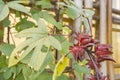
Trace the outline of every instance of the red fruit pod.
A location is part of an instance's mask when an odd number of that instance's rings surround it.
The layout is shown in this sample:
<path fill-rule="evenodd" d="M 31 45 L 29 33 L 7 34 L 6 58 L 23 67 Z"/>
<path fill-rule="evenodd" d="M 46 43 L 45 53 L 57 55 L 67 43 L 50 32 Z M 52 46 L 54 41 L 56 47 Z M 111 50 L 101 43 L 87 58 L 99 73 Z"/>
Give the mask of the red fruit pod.
<path fill-rule="evenodd" d="M 77 38 L 76 38 L 81 45 L 85 45 L 89 43 L 93 43 L 95 41 L 91 38 L 93 37 L 87 34 L 83 33 L 82 34 L 78 34 Z"/>
<path fill-rule="evenodd" d="M 82 61 L 84 58 L 85 51 L 82 47 L 78 45 L 75 45 L 70 47 L 70 51 L 73 55 L 75 60 L 77 60 L 78 62 L 78 60 Z"/>
<path fill-rule="evenodd" d="M 110 50 L 111 46 L 104 44 L 98 44 L 95 49 L 95 53 L 97 57 L 102 57 L 111 55 L 112 53 Z"/>

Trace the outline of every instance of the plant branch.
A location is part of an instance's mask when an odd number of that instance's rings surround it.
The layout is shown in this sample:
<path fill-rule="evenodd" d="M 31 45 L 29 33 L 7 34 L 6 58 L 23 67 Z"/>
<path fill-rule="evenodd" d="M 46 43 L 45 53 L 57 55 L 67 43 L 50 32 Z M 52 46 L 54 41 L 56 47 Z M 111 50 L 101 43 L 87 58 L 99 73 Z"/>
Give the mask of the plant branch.
<path fill-rule="evenodd" d="M 90 51 L 86 49 L 87 53 L 93 64 L 94 65 L 97 77 L 96 76 L 97 80 L 100 80 L 100 74 L 97 66 L 92 56 L 91 57 L 91 52 Z"/>
<path fill-rule="evenodd" d="M 7 30 L 7 42 L 10 43 L 10 36 L 9 35 L 10 31 L 10 27 L 8 27 Z"/>
<path fill-rule="evenodd" d="M 77 35 L 78 35 L 77 32 L 74 31 L 71 26 L 67 25 L 63 25 L 63 26 L 67 26 L 71 31 Z"/>

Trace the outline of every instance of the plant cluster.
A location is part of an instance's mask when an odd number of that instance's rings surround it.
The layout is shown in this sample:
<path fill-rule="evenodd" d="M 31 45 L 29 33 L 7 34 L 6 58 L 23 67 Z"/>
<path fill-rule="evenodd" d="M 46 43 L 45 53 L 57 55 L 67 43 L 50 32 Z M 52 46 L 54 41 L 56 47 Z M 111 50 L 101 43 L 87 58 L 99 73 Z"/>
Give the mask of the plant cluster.
<path fill-rule="evenodd" d="M 81 61 L 86 58 L 87 58 L 88 62 L 86 65 L 90 66 L 88 67 L 94 70 L 95 71 L 95 75 L 91 75 L 93 76 L 89 79 L 92 80 L 108 80 L 110 79 L 100 73 L 99 69 L 101 66 L 101 64 L 100 63 L 106 60 L 112 61 L 115 62 L 110 56 L 112 54 L 111 49 L 110 51 L 111 46 L 106 44 L 101 44 L 96 40 L 92 38 L 93 37 L 88 34 L 84 33 L 78 33 L 76 37 L 75 38 L 77 41 L 77 43 L 70 47 L 70 50 L 73 55 L 75 60 L 77 61 Z M 87 53 L 88 57 L 88 58 L 85 56 Z"/>
<path fill-rule="evenodd" d="M 112 47 L 106 44 L 101 44 L 96 40 L 93 38 L 92 33 L 91 27 L 89 22 L 89 18 L 90 18 L 94 15 L 94 11 L 87 9 L 81 9 L 78 7 L 76 5 L 72 0 L 58 0 L 60 1 L 54 0 L 0 0 L 0 26 L 2 23 L 2 28 L 6 29 L 7 27 L 7 39 L 4 43 L 0 43 L 0 50 L 2 53 L 0 57 L 0 80 L 70 80 L 71 77 L 75 80 L 75 79 L 80 78 L 80 80 L 84 80 L 84 75 L 91 75 L 91 77 L 86 79 L 93 80 L 107 80 L 108 78 L 109 77 L 103 75 L 99 71 L 100 65 L 101 67 L 100 63 L 106 60 L 114 61 L 109 55 L 113 54 L 112 53 L 110 49 Z M 81 20 L 82 25 L 77 25 L 79 26 L 83 26 L 85 30 L 85 32 L 78 33 L 71 28 L 74 28 L 70 26 L 71 22 L 67 21 L 65 21 L 65 18 L 72 21 L 76 19 L 80 18 Z M 25 40 L 21 43 L 17 45 L 16 46 L 16 42 L 19 43 L 19 42 L 14 40 L 14 35 L 18 38 L 24 38 Z M 78 42 L 74 44 L 73 42 L 69 41 L 70 37 L 72 37 Z M 4 31 L 0 29 L 0 38 L 4 36 Z M 94 70 L 94 74 L 91 74 L 91 69 Z M 75 34 L 75 37 L 72 36 L 71 33 Z M 13 29 L 17 30 L 15 31 L 17 32 L 12 32 Z M 90 36 L 88 33 L 89 31 L 91 34 Z M 11 45 L 11 41 L 12 39 L 12 43 Z M 88 57 L 85 56 L 87 55 Z"/>

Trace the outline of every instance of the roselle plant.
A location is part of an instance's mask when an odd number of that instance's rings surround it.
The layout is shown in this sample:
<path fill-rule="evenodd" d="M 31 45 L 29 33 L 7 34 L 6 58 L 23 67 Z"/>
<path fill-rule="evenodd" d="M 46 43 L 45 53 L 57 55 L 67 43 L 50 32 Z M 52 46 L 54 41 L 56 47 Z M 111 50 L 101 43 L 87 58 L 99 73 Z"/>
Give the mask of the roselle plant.
<path fill-rule="evenodd" d="M 73 55 L 75 60 L 77 61 L 81 61 L 86 58 L 85 56 L 86 54 L 90 57 L 86 60 L 88 60 L 88 63 L 86 65 L 90 66 L 88 67 L 94 70 L 95 71 L 95 75 L 91 75 L 93 76 L 89 79 L 92 80 L 109 80 L 107 77 L 102 75 L 100 71 L 99 73 L 99 69 L 101 65 L 99 64 L 102 62 L 106 60 L 112 61 L 115 62 L 110 56 L 112 53 L 110 50 L 111 46 L 106 44 L 100 44 L 100 43 L 95 41 L 95 39 L 91 38 L 93 37 L 87 34 L 83 33 L 79 34 L 81 33 L 79 33 L 76 39 L 76 40 L 79 42 L 70 47 L 70 50 Z"/>
<path fill-rule="evenodd" d="M 107 60 L 115 62 L 110 56 L 112 54 L 111 47 L 110 45 L 106 44 L 100 44 L 98 40 L 96 40 L 93 38 L 91 37 L 93 36 L 86 33 L 79 33 L 77 34 L 76 34 L 75 38 L 77 41 L 78 42 L 73 45 L 74 46 L 70 46 L 70 51 L 73 55 L 75 60 L 77 61 L 81 61 L 86 58 L 85 55 L 88 55 L 88 59 L 87 57 L 88 63 L 86 65 L 90 66 L 88 67 L 95 71 L 95 74 L 91 76 L 92 77 L 88 79 L 93 80 L 108 80 L 110 79 L 106 76 L 102 75 L 102 71 L 101 73 L 99 70 L 101 66 L 101 65 L 100 63 Z"/>
<path fill-rule="evenodd" d="M 0 44 L 0 51 L 2 52 L 0 56 L 0 80 L 72 80 L 70 79 L 75 80 L 80 77 L 80 80 L 84 80 L 84 75 L 89 75 L 92 77 L 87 77 L 87 80 L 109 80 L 109 78 L 108 77 L 103 75 L 99 70 L 101 66 L 101 64 L 100 63 L 107 60 L 115 62 L 110 56 L 112 54 L 111 47 L 110 45 L 104 44 L 100 44 L 98 40 L 94 39 L 92 33 L 92 26 L 90 26 L 90 23 L 89 18 L 90 18 L 94 15 L 94 11 L 87 9 L 81 9 L 71 0 L 17 0 L 0 0 L 0 26 L 1 24 L 0 29 L 4 28 L 0 32 L 0 37 L 4 38 L 3 37 L 4 32 L 4 29 L 7 29 L 7 40 L 3 41 Z M 67 19 L 72 21 L 80 17 L 82 25 L 77 25 L 79 26 L 83 26 L 83 31 L 79 32 L 74 31 L 72 26 L 69 21 L 64 21 L 64 18 L 68 18 Z M 15 40 L 15 37 L 24 39 L 24 41 L 20 43 L 19 42 Z M 72 37 L 77 42 L 75 43 L 70 40 Z M 91 73 L 91 70 L 95 71 L 93 72 L 95 73 Z M 17 46 L 15 43 L 19 43 Z M 11 31 L 15 30 L 15 32 Z"/>

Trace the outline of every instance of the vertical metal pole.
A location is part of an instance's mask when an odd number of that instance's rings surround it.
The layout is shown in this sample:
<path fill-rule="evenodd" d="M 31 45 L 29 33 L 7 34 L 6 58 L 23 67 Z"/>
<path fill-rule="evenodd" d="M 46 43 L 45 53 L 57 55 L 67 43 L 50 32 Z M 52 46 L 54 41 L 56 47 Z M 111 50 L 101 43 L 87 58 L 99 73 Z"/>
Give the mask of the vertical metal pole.
<path fill-rule="evenodd" d="M 91 8 L 92 10 L 93 6 L 93 0 L 85 0 L 84 5 L 85 3 L 85 8 Z M 90 23 L 92 26 L 92 18 L 89 18 Z"/>
<path fill-rule="evenodd" d="M 100 43 L 105 44 L 106 44 L 107 40 L 106 36 L 107 38 L 106 34 L 108 33 L 106 32 L 107 30 L 106 22 L 107 24 L 106 19 L 107 21 L 106 16 L 106 8 L 107 0 L 100 0 Z M 101 73 L 102 71 L 104 76 L 105 75 L 107 74 L 107 69 L 106 65 L 107 67 L 106 62 L 107 61 L 101 63 Z"/>
<path fill-rule="evenodd" d="M 107 43 L 111 45 L 112 45 L 112 0 L 107 0 Z M 108 70 L 108 74 L 110 78 L 110 80 L 114 80 L 114 74 L 113 67 L 113 63 L 112 62 L 108 62 L 107 67 L 108 65 L 108 69 L 106 70 Z"/>

